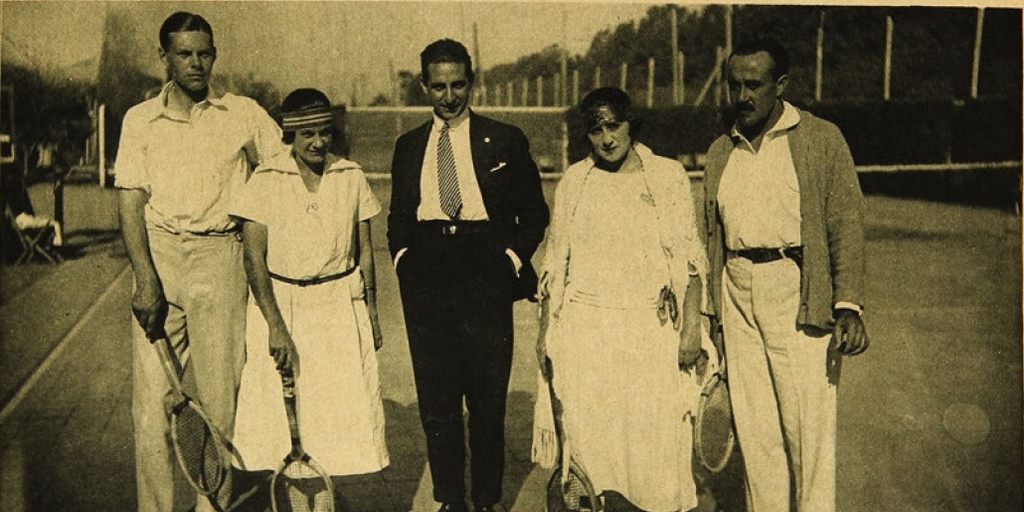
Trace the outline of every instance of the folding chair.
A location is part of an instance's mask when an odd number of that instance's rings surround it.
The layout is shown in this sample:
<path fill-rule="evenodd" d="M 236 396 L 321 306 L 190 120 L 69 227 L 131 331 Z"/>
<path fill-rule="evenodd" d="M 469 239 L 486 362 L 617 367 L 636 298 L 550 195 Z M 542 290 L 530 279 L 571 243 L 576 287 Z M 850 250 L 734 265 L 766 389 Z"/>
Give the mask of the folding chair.
<path fill-rule="evenodd" d="M 53 242 L 55 234 L 55 226 L 49 225 L 19 229 L 14 216 L 9 207 L 4 207 L 4 214 L 5 220 L 18 239 L 21 249 L 21 254 L 15 259 L 15 264 L 20 264 L 30 262 L 38 256 L 52 264 L 57 264 L 63 261 L 62 256 L 54 249 Z"/>

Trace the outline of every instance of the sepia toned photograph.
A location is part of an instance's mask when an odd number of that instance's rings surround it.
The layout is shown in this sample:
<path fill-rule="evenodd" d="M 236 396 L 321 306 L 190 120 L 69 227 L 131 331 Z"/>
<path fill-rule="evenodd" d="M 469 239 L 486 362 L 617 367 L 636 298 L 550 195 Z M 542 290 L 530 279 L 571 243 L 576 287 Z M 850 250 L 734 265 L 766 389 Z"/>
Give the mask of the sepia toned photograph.
<path fill-rule="evenodd" d="M 3 0 L 0 17 L 0 512 L 910 512 L 1000 512 L 1024 510 L 1024 314 L 1021 218 L 1024 133 L 1024 4 L 1013 0 L 965 3 L 694 2 L 357 0 Z"/>

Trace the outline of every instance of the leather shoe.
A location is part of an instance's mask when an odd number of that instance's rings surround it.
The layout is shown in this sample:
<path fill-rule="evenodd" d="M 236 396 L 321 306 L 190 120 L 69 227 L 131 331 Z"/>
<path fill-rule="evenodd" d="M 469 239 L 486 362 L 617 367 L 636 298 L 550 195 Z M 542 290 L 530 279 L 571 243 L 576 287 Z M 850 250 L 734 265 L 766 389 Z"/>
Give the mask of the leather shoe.
<path fill-rule="evenodd" d="M 491 505 L 474 506 L 474 512 L 497 512 L 500 510 L 506 510 L 504 509 L 499 509 L 499 507 L 496 503 Z"/>
<path fill-rule="evenodd" d="M 437 512 L 469 512 L 467 505 L 463 502 L 446 502 L 441 504 L 441 505 Z"/>

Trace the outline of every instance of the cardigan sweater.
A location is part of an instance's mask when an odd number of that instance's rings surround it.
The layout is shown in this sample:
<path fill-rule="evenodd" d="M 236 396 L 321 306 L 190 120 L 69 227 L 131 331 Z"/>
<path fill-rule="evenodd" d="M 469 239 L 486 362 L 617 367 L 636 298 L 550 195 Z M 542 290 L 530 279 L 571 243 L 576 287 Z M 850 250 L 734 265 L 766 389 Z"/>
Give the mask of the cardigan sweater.
<path fill-rule="evenodd" d="M 670 281 L 669 285 L 678 298 L 684 298 L 690 275 L 697 275 L 703 282 L 707 272 L 706 254 L 699 239 L 690 181 L 680 162 L 655 155 L 643 144 L 635 143 L 633 148 L 641 160 L 645 184 L 655 204 L 660 242 L 669 267 Z M 557 319 L 564 297 L 571 255 L 569 240 L 573 218 L 588 176 L 594 171 L 595 163 L 592 157 L 588 157 L 567 168 L 556 190 L 552 219 L 542 273 L 547 281 L 550 298 L 550 319 Z"/>
<path fill-rule="evenodd" d="M 786 132 L 800 189 L 801 236 L 803 247 L 803 258 L 800 287 L 801 301 L 796 320 L 797 325 L 829 329 L 834 325 L 833 307 L 836 302 L 849 302 L 863 306 L 865 262 L 862 222 L 862 195 L 850 150 L 838 127 L 799 108 L 800 121 Z M 704 203 L 710 271 L 708 292 L 712 297 L 709 314 L 719 318 L 722 310 L 722 273 L 726 257 L 724 226 L 718 210 L 718 193 L 720 181 L 728 160 L 738 141 L 726 133 L 712 143 L 707 155 L 704 185 Z"/>

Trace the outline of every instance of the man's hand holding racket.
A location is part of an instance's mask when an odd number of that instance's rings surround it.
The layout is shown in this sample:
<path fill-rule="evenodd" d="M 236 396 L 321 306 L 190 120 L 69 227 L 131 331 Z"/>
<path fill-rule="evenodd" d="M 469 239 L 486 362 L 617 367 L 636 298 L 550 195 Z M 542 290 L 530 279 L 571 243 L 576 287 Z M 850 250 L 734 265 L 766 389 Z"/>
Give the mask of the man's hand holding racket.
<path fill-rule="evenodd" d="M 132 299 L 132 308 L 133 314 L 145 333 L 148 339 L 152 341 L 165 337 L 164 326 L 168 311 L 168 304 L 163 292 L 162 286 L 157 276 L 147 279 L 138 279 Z"/>
<path fill-rule="evenodd" d="M 284 373 L 297 374 L 298 372 L 299 361 L 296 347 L 286 327 L 282 326 L 280 327 L 271 327 L 270 329 L 268 342 L 270 355 L 274 359 L 277 370 Z"/>

